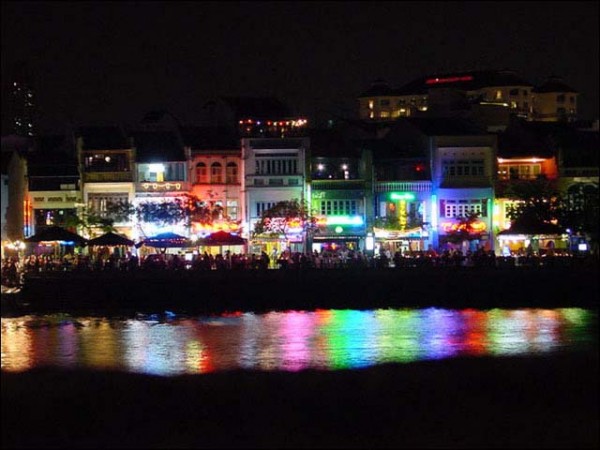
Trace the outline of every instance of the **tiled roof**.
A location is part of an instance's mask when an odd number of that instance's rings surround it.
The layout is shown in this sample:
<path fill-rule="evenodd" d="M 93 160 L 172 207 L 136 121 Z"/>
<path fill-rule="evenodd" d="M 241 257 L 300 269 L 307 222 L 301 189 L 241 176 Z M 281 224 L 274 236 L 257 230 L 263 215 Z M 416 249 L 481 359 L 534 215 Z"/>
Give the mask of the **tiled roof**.
<path fill-rule="evenodd" d="M 369 89 L 359 95 L 359 97 L 365 97 L 386 96 L 390 96 L 394 95 L 395 91 L 385 80 L 378 79 L 374 81 Z"/>
<path fill-rule="evenodd" d="M 557 77 L 550 77 L 539 86 L 537 86 L 531 91 L 537 93 L 563 93 L 567 92 L 572 93 L 577 93 L 577 91 L 565 84 L 561 78 Z"/>
<path fill-rule="evenodd" d="M 550 157 L 555 156 L 555 152 L 547 139 L 525 130 L 521 130 L 515 131 L 509 129 L 498 135 L 498 149 L 497 156 L 502 158 L 521 157 Z"/>
<path fill-rule="evenodd" d="M 228 127 L 199 127 L 187 126 L 179 128 L 180 130 L 184 145 L 188 146 L 193 150 L 241 150 L 239 138 Z"/>
<path fill-rule="evenodd" d="M 136 150 L 136 162 L 141 163 L 165 162 L 172 161 L 186 161 L 183 146 L 178 137 L 174 132 L 166 131 L 136 131 L 132 133 L 134 147 Z"/>
<path fill-rule="evenodd" d="M 312 129 L 310 135 L 311 157 L 359 157 L 359 148 L 357 148 L 349 138 L 349 136 L 337 130 L 327 129 Z"/>
<path fill-rule="evenodd" d="M 83 150 L 114 150 L 131 148 L 124 133 L 120 127 L 116 126 L 91 126 L 89 127 L 81 127 L 76 131 L 75 136 L 83 138 Z"/>

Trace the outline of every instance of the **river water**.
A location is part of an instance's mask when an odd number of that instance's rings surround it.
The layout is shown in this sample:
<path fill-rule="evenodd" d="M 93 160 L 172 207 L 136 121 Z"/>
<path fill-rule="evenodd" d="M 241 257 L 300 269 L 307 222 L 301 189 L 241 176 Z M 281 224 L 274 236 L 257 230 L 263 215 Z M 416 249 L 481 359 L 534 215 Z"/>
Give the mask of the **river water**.
<path fill-rule="evenodd" d="M 331 310 L 271 312 L 264 314 L 242 313 L 214 316 L 187 317 L 170 314 L 117 318 L 82 317 L 65 315 L 26 316 L 1 319 L 1 368 L 7 371 L 21 371 L 42 366 L 112 370 L 167 376 L 185 374 L 195 374 L 242 369 L 297 371 L 305 369 L 340 370 L 367 367 L 385 363 L 408 363 L 421 360 L 450 358 L 461 356 L 497 356 L 532 355 L 597 349 L 597 315 L 595 311 L 580 308 L 463 310 L 429 308 L 425 309 Z"/>

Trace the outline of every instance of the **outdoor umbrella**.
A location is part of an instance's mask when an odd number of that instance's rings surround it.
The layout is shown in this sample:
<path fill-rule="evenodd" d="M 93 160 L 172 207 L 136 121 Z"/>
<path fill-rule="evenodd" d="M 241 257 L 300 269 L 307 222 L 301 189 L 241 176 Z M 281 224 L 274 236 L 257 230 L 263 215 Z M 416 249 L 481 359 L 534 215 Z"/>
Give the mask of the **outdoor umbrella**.
<path fill-rule="evenodd" d="M 163 233 L 150 237 L 146 238 L 136 245 L 137 248 L 143 245 L 156 248 L 188 247 L 193 245 L 191 241 L 187 238 L 183 236 L 170 232 Z"/>
<path fill-rule="evenodd" d="M 211 234 L 205 238 L 201 240 L 200 245 L 209 246 L 222 246 L 245 245 L 247 240 L 237 235 L 229 233 L 225 231 L 218 231 Z"/>
<path fill-rule="evenodd" d="M 225 231 L 218 231 L 211 234 L 205 238 L 200 240 L 198 243 L 199 246 L 219 247 L 219 252 L 222 253 L 223 247 L 236 246 L 246 246 L 247 240 L 237 235 L 232 234 Z"/>
<path fill-rule="evenodd" d="M 24 239 L 25 242 L 34 243 L 58 241 L 72 242 L 78 245 L 84 245 L 88 240 L 77 234 L 58 226 L 50 226 L 42 229 L 33 235 Z"/>
<path fill-rule="evenodd" d="M 89 240 L 87 244 L 90 246 L 134 246 L 134 241 L 133 241 L 113 232 L 109 232 L 103 235 Z"/>

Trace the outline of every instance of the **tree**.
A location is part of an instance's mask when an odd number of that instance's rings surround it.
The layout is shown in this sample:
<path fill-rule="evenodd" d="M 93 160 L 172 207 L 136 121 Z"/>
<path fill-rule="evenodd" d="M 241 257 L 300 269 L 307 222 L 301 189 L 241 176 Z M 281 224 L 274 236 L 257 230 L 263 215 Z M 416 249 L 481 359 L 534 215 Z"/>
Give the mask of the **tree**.
<path fill-rule="evenodd" d="M 289 235 L 292 230 L 300 229 L 305 239 L 308 233 L 312 232 L 317 229 L 316 217 L 310 213 L 309 209 L 305 203 L 295 199 L 288 201 L 282 201 L 277 203 L 267 210 L 263 212 L 261 219 L 255 225 L 252 234 L 253 238 L 260 235 L 275 236 L 284 235 L 285 239 L 289 241 Z"/>
<path fill-rule="evenodd" d="M 524 223 L 556 223 L 564 212 L 564 203 L 558 191 L 552 182 L 542 179 L 533 181 L 528 181 L 512 183 L 506 190 L 507 197 L 516 201 L 515 205 L 508 210 L 507 215 L 513 223 L 517 221 Z"/>
<path fill-rule="evenodd" d="M 64 224 L 66 228 L 83 229 L 87 235 L 93 235 L 95 231 L 99 230 L 103 233 L 111 232 L 115 231 L 114 223 L 120 219 L 118 211 L 122 211 L 125 207 L 121 205 L 114 207 L 109 205 L 105 214 L 94 211 L 85 206 L 79 207 L 76 214 L 67 216 Z M 111 214 L 114 208 L 115 213 Z"/>

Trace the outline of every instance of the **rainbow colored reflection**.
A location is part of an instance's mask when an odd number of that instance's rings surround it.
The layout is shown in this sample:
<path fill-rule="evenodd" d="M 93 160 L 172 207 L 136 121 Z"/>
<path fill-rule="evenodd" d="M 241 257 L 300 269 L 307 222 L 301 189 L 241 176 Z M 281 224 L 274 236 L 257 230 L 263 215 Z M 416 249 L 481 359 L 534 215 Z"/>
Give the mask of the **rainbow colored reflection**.
<path fill-rule="evenodd" d="M 295 371 L 307 369 L 339 370 L 365 367 L 386 363 L 407 363 L 420 360 L 449 358 L 460 356 L 484 356 L 523 355 L 597 348 L 596 329 L 597 313 L 579 308 L 499 310 L 482 311 L 472 309 L 458 310 L 429 308 L 418 309 L 286 311 L 263 314 L 240 313 L 211 317 L 189 318 L 168 317 L 161 321 L 157 316 L 124 320 L 100 318 L 72 317 L 63 315 L 2 318 L 1 337 L 1 365 L 3 370 L 20 371 L 46 365 L 73 368 L 107 369 L 161 375 L 193 374 L 240 369 Z"/>

